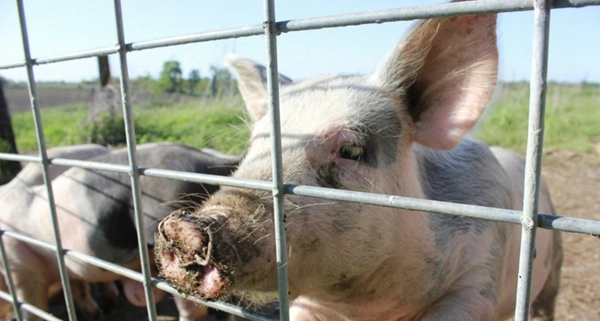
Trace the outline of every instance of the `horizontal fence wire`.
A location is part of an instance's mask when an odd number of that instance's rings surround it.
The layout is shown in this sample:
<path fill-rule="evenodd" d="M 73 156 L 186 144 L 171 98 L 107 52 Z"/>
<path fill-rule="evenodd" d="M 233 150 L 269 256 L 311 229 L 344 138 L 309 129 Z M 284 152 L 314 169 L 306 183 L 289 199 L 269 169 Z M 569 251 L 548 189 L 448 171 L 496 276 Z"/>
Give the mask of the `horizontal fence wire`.
<path fill-rule="evenodd" d="M 62 320 L 43 310 L 38 308 L 35 306 L 28 303 L 18 302 L 17 304 L 20 308 L 32 313 L 36 316 L 46 320 L 55 321 L 62 321 Z M 10 303 L 14 303 L 15 302 L 10 294 L 0 290 L 0 299 L 4 300 Z"/>
<path fill-rule="evenodd" d="M 333 189 L 322 187 L 288 184 L 284 184 L 286 194 L 349 202 L 419 211 L 426 211 L 434 213 L 469 217 L 515 224 L 521 224 L 520 217 L 521 211 L 472 205 L 405 197 L 401 196 Z M 273 187 L 271 181 L 265 181 L 186 172 L 164 169 L 140 167 L 138 170 L 140 175 L 151 177 L 180 180 L 198 183 L 227 186 L 267 191 L 271 191 Z M 569 217 L 567 212 L 562 216 L 540 213 L 537 225 L 542 228 L 589 235 L 600 236 L 600 221 Z M 50 158 L 49 163 L 53 165 L 116 172 L 125 174 L 129 173 L 130 168 L 126 165 L 111 164 L 91 161 L 84 161 L 60 158 Z M 6 159 L 22 161 L 40 162 L 39 158 L 32 156 L 0 153 L 0 160 L 6 155 Z"/>
<path fill-rule="evenodd" d="M 534 9 L 534 3 L 530 0 L 498 0 L 478 2 L 460 2 L 373 11 L 276 22 L 272 24 L 274 34 L 317 29 L 351 26 L 457 15 L 525 11 Z M 284 184 L 276 188 L 276 192 L 312 197 L 429 212 L 478 218 L 517 224 L 521 224 L 521 211 L 517 211 L 402 197 L 398 196 L 339 190 L 310 186 Z M 273 182 L 243 179 L 148 168 L 138 168 L 135 164 L 135 137 L 132 128 L 127 135 L 133 135 L 128 143 L 130 158 L 129 165 L 120 165 L 56 158 L 46 160 L 43 133 L 41 138 L 40 157 L 4 153 L 0 153 L 0 159 L 44 164 L 43 172 L 47 176 L 47 165 L 78 167 L 94 170 L 112 171 L 131 175 L 134 188 L 137 175 L 184 180 L 200 183 L 216 184 L 236 187 L 274 191 Z M 27 61 L 0 64 L 0 69 L 5 69 L 31 66 L 118 53 L 122 56 L 122 78 L 126 84 L 128 79 L 125 55 L 127 52 L 178 45 L 232 38 L 265 35 L 264 24 L 256 25 L 129 43 L 125 43 L 121 38 L 119 45 L 46 57 L 25 59 Z M 175 295 L 181 295 L 165 282 L 155 279 L 150 279 L 147 272 L 142 274 L 79 252 L 62 249 L 62 255 L 75 258 L 143 283 L 149 283 L 158 288 Z M 538 227 L 600 236 L 600 221 L 540 214 L 536 217 Z M 254 320 L 273 320 L 262 316 L 250 313 L 237 306 L 221 302 L 207 302 L 194 298 L 188 298 L 194 301 L 232 314 Z M 572 8 L 593 5 L 600 5 L 600 0 L 555 0 L 551 2 L 552 8 Z M 19 233 L 7 231 L 0 231 L 1 235 L 10 237 L 54 251 L 60 246 L 48 244 Z M 57 320 L 56 318 L 27 303 L 17 302 L 18 306 L 48 320 Z M 14 303 L 14 297 L 0 290 L 0 298 Z M 128 112 L 130 108 L 124 101 L 124 112 Z M 119 0 L 115 0 L 116 10 L 120 10 Z M 123 37 L 122 27 L 118 30 L 120 38 Z M 280 153 L 274 153 L 276 160 L 280 158 Z M 31 77 L 29 82 L 35 84 L 35 80 Z M 133 117 L 129 124 L 133 129 Z M 35 126 L 41 131 L 41 124 Z M 148 312 L 151 319 L 153 312 Z M 276 50 L 272 57 L 276 58 Z M 35 105 L 33 110 L 39 110 Z M 34 92 L 31 99 L 35 99 Z M 122 91 L 128 90 L 122 87 Z"/>
<path fill-rule="evenodd" d="M 474 1 L 447 3 L 409 7 L 318 17 L 277 22 L 277 30 L 282 33 L 370 24 L 378 24 L 387 22 L 404 21 L 441 16 L 451 16 L 480 13 L 494 13 L 528 11 L 533 10 L 533 2 L 529 0 L 491 0 L 487 1 Z M 179 45 L 219 40 L 264 35 L 263 24 L 239 27 L 157 39 L 129 43 L 125 46 L 127 51 L 135 51 Z M 45 64 L 112 54 L 117 54 L 119 46 L 112 45 L 101 48 L 45 57 L 31 59 L 33 64 Z M 556 0 L 552 2 L 552 8 L 576 8 L 595 5 L 600 5 L 600 0 Z M 26 66 L 24 61 L 0 64 L 0 69 L 8 69 Z"/>

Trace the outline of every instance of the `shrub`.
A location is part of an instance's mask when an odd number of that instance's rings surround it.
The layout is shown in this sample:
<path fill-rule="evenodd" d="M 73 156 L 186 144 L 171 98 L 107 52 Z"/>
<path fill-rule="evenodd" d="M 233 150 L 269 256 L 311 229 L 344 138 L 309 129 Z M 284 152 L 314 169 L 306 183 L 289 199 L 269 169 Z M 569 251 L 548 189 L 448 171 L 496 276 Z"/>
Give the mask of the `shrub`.
<path fill-rule="evenodd" d="M 116 146 L 126 144 L 126 137 L 125 132 L 124 119 L 122 115 L 116 115 L 109 113 L 105 113 L 98 116 L 96 121 L 91 122 L 86 125 L 83 130 L 87 139 L 84 139 L 89 143 L 93 143 L 108 146 Z"/>

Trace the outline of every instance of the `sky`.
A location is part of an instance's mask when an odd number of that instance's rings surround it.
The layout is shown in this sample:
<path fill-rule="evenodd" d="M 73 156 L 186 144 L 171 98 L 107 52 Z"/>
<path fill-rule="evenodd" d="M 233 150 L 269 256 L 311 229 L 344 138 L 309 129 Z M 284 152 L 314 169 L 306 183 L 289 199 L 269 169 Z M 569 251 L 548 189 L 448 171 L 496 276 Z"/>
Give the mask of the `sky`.
<path fill-rule="evenodd" d="M 394 22 L 390 23 L 286 33 L 278 37 L 279 71 L 294 79 L 302 79 L 330 73 L 365 74 L 372 73 L 413 22 Z M 122 0 L 126 43 L 243 26 L 261 24 L 263 20 L 262 0 L 211 1 L 185 0 L 163 1 Z M 112 1 L 30 0 L 24 2 L 32 56 L 36 58 L 111 46 L 118 42 Z M 568 82 L 600 82 L 600 5 L 582 8 L 552 10 L 551 19 L 548 78 L 555 81 Z M 193 69 L 199 69 L 203 78 L 210 75 L 210 65 L 222 67 L 225 54 L 234 53 L 264 63 L 266 59 L 265 39 L 262 35 L 132 52 L 128 54 L 129 77 L 147 76 L 158 77 L 163 64 L 167 59 L 181 62 L 184 78 Z M 500 55 L 500 79 L 507 81 L 530 80 L 533 16 L 532 11 L 499 14 L 498 39 Z M 312 17 L 444 2 L 439 0 L 379 0 L 375 1 L 331 0 L 276 0 L 276 20 L 280 21 Z M 16 2 L 2 0 L 0 4 L 0 65 L 24 60 Z M 59 81 L 76 82 L 98 78 L 96 58 L 78 60 L 35 66 L 34 73 L 37 81 Z M 25 81 L 27 76 L 24 68 L 0 70 L 0 76 L 16 81 Z M 111 75 L 119 76 L 118 55 L 110 55 Z"/>

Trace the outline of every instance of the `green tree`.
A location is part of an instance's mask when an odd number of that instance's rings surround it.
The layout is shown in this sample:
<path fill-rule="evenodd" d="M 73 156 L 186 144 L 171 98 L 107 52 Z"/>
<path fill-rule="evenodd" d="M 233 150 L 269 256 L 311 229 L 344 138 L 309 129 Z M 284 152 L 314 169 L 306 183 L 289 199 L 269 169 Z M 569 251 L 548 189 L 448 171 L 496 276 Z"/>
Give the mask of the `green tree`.
<path fill-rule="evenodd" d="M 175 60 L 169 60 L 164 63 L 158 82 L 157 81 L 158 90 L 163 93 L 172 93 L 183 92 L 183 83 L 182 72 L 181 67 L 179 62 Z"/>
<path fill-rule="evenodd" d="M 188 76 L 188 78 L 189 94 L 193 95 L 195 94 L 195 90 L 198 84 L 200 83 L 201 79 L 200 75 L 200 71 L 196 69 L 192 69 L 194 70 L 191 70 Z"/>

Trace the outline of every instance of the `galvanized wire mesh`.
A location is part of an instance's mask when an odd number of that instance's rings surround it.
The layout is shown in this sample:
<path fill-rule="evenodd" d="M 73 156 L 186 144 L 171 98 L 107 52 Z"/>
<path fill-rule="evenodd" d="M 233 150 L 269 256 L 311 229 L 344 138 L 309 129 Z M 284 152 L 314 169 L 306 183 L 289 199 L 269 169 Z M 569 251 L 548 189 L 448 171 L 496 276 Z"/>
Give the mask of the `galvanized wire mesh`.
<path fill-rule="evenodd" d="M 145 287 L 149 320 L 156 320 L 156 311 L 151 290 L 153 286 L 178 296 L 177 291 L 166 283 L 151 277 L 147 249 L 141 246 L 142 274 L 85 254 L 63 249 L 58 229 L 52 188 L 48 176 L 48 164 L 118 172 L 129 175 L 131 179 L 139 244 L 146 244 L 140 197 L 139 179 L 141 175 L 272 191 L 275 205 L 275 213 L 281 320 L 289 320 L 289 302 L 287 285 L 285 233 L 283 226 L 283 195 L 289 194 L 447 214 L 465 216 L 523 225 L 517 301 L 515 320 L 528 320 L 534 243 L 536 227 L 570 232 L 600 235 L 600 222 L 537 213 L 538 192 L 540 180 L 546 86 L 549 17 L 551 8 L 580 7 L 600 4 L 600 0 L 496 0 L 472 2 L 461 2 L 339 15 L 277 22 L 275 15 L 274 0 L 264 0 L 264 20 L 255 25 L 131 43 L 125 41 L 120 0 L 114 0 L 115 19 L 118 44 L 98 49 L 40 58 L 31 57 L 23 1 L 17 0 L 24 52 L 24 61 L 0 64 L 0 69 L 26 67 L 40 157 L 0 153 L 0 159 L 38 163 L 42 165 L 49 206 L 52 214 L 56 245 L 51 245 L 15 232 L 0 230 L 0 249 L 3 265 L 7 266 L 4 239 L 10 237 L 56 252 L 70 320 L 76 320 L 72 295 L 64 262 L 64 256 L 70 256 L 143 283 Z M 317 29 L 466 14 L 510 12 L 534 10 L 533 65 L 531 74 L 530 119 L 526 167 L 524 211 L 516 211 L 384 195 L 284 184 L 282 175 L 277 66 L 277 37 L 283 33 Z M 135 156 L 136 143 L 131 105 L 129 100 L 127 53 L 133 51 L 224 39 L 265 35 L 268 66 L 269 105 L 272 127 L 273 182 L 269 182 L 156 169 L 138 169 Z M 129 165 L 117 165 L 56 158 L 50 159 L 47 155 L 42 121 L 36 99 L 35 65 L 99 56 L 119 54 L 122 104 L 125 121 Z M 21 308 L 48 320 L 57 320 L 55 317 L 25 302 L 18 302 L 11 276 L 7 269 L 6 277 L 10 293 L 0 292 L 0 298 L 14 303 L 16 318 L 22 320 Z M 196 302 L 253 320 L 271 320 L 233 305 L 221 302 L 207 302 L 191 297 Z"/>

